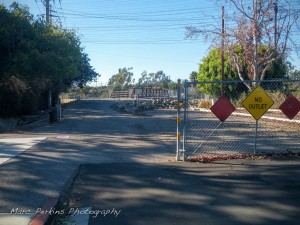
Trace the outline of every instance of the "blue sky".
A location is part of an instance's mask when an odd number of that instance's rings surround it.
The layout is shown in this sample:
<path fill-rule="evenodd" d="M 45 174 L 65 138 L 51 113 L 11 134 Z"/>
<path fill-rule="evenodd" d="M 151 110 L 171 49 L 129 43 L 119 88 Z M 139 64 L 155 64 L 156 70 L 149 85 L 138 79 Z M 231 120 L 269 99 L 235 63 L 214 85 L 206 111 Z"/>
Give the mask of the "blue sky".
<path fill-rule="evenodd" d="M 208 53 L 210 42 L 200 38 L 196 40 L 189 40 L 185 39 L 185 27 L 190 25 L 207 27 L 221 25 L 221 6 L 217 4 L 215 0 L 145 0 L 141 1 L 133 0 L 66 0 L 56 1 L 51 0 L 53 15 L 58 17 L 53 17 L 53 21 L 61 23 L 63 27 L 75 29 L 81 38 L 82 44 L 91 60 L 91 64 L 101 76 L 97 81 L 97 85 L 105 84 L 111 76 L 117 72 L 119 68 L 128 67 L 132 67 L 136 80 L 145 69 L 148 73 L 163 70 L 174 81 L 179 78 L 186 79 L 192 71 L 197 71 L 199 63 L 204 56 Z M 41 14 L 45 14 L 45 8 L 40 0 L 19 0 L 19 4 L 25 4 L 30 7 L 30 12 L 35 15 Z M 8 7 L 13 1 L 11 0 L 0 0 Z M 299 68 L 299 58 L 294 56 L 294 64 Z"/>

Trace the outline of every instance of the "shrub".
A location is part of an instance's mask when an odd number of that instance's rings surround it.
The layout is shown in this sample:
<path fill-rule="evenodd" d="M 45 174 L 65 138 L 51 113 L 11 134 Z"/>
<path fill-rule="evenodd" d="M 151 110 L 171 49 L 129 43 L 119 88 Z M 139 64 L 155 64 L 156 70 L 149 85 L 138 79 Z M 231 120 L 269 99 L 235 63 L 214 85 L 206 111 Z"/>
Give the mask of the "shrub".
<path fill-rule="evenodd" d="M 203 108 L 210 109 L 212 106 L 212 104 L 210 100 L 200 100 L 197 105 L 198 108 Z"/>

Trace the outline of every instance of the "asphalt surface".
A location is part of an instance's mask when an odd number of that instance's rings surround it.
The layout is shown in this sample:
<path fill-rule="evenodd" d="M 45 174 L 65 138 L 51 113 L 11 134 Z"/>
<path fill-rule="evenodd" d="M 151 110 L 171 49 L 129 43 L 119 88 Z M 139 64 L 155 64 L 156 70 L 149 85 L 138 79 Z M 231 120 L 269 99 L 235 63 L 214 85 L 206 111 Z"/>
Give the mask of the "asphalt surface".
<path fill-rule="evenodd" d="M 70 105 L 65 109 L 63 122 L 59 124 L 45 124 L 34 129 L 6 134 L 0 134 L 1 138 L 47 138 L 11 159 L 0 165 L 0 213 L 11 214 L 12 209 L 24 210 L 31 216 L 50 198 L 60 198 L 62 202 L 68 200 L 69 206 L 78 212 L 84 207 L 87 211 L 82 211 L 82 217 L 88 211 L 103 210 L 111 210 L 112 214 L 105 216 L 89 217 L 89 224 L 228 224 L 295 224 L 299 219 L 300 206 L 299 179 L 299 160 L 271 161 L 262 160 L 257 162 L 237 161 L 218 164 L 194 164 L 174 162 L 176 143 L 176 110 L 159 110 L 147 112 L 140 117 L 114 111 L 110 107 L 113 101 L 103 100 L 100 101 L 81 101 Z M 63 210 L 69 210 L 65 204 Z M 9 225 L 0 221 L 0 225 Z"/>
<path fill-rule="evenodd" d="M 153 224 L 168 225 L 186 224 L 191 225 L 208 224 L 212 225 L 223 224 L 237 225 L 242 224 L 279 225 L 286 224 L 299 224 L 300 214 L 300 160 L 280 160 L 274 161 L 260 160 L 256 161 L 248 160 L 233 160 L 208 164 L 190 163 L 130 163 L 118 163 L 88 164 L 81 166 L 79 174 L 73 186 L 69 200 L 69 207 L 65 208 L 65 212 L 70 211 L 72 215 L 82 213 L 82 217 L 90 212 L 88 225 L 132 225 L 149 225 Z M 89 211 L 84 207 L 90 207 Z"/>
<path fill-rule="evenodd" d="M 64 111 L 64 121 L 59 124 L 46 124 L 34 129 L 5 134 L 0 134 L 0 138 L 28 138 L 47 137 L 47 138 L 13 158 L 0 165 L 0 213 L 10 214 L 13 209 L 23 210 L 29 214 L 34 213 L 43 206 L 47 199 L 60 197 L 67 193 L 81 164 L 88 163 L 123 162 L 147 161 L 156 162 L 174 159 L 175 141 L 174 131 L 176 130 L 175 111 L 163 111 L 151 112 L 144 116 L 134 116 L 117 112 L 111 109 L 112 101 L 81 101 L 70 105 Z"/>

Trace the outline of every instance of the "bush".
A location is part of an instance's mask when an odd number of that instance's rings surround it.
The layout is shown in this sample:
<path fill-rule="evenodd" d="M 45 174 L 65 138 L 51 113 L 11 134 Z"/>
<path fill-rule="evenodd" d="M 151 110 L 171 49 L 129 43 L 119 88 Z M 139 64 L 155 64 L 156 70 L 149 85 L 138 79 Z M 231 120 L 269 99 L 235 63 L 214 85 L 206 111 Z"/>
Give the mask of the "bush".
<path fill-rule="evenodd" d="M 26 83 L 21 79 L 15 76 L 11 76 L 4 81 L 0 82 L 0 117 L 9 117 L 17 115 L 19 115 L 22 108 L 22 102 L 21 100 L 24 95 L 26 91 Z"/>
<path fill-rule="evenodd" d="M 212 104 L 210 100 L 201 100 L 197 103 L 197 107 L 199 108 L 203 108 L 210 109 L 212 106 Z"/>

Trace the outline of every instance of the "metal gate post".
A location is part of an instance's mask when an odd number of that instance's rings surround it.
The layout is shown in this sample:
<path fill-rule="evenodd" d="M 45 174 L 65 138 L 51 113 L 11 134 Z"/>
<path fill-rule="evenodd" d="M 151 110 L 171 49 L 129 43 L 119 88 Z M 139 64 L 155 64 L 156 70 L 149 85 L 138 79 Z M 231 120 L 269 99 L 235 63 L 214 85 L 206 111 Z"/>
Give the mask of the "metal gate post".
<path fill-rule="evenodd" d="M 180 131 L 180 124 L 181 120 L 180 115 L 181 96 L 181 81 L 182 80 L 178 79 L 177 88 L 177 116 L 176 120 L 177 124 L 177 134 L 176 136 L 177 140 L 176 157 L 176 161 L 179 161 L 180 159 L 180 140 L 181 136 Z"/>
<path fill-rule="evenodd" d="M 185 157 L 186 157 L 185 153 L 186 149 L 186 126 L 187 118 L 187 114 L 188 100 L 187 102 L 188 96 L 188 92 L 189 84 L 187 80 L 185 80 L 184 85 L 184 104 L 183 102 L 184 110 L 183 127 L 183 149 L 181 150 L 183 158 L 183 161 L 185 161 Z"/>

